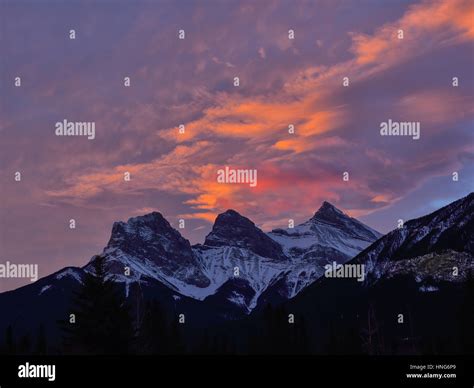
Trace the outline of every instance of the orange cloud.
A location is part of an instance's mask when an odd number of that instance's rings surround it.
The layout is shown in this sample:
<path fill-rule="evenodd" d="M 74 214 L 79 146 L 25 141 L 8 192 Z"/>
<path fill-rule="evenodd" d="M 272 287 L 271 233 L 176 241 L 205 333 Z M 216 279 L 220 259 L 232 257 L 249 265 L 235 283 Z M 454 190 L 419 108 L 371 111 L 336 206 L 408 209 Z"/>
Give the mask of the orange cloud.
<path fill-rule="evenodd" d="M 357 63 L 362 65 L 374 62 L 380 59 L 382 53 L 388 49 L 389 49 L 395 38 L 387 39 L 384 37 L 375 36 L 371 36 L 363 34 L 356 34 L 353 38 L 354 46 L 353 50 L 357 57 Z"/>
<path fill-rule="evenodd" d="M 296 137 L 296 138 L 287 139 L 278 141 L 275 143 L 273 147 L 279 150 L 286 151 L 288 150 L 297 153 L 301 153 L 310 150 L 313 146 L 310 142 L 304 141 L 304 139 L 300 137 Z"/>
<path fill-rule="evenodd" d="M 405 15 L 402 20 L 403 25 L 426 30 L 434 30 L 442 28 L 451 28 L 457 30 L 460 34 L 458 39 L 474 39 L 474 3 L 469 0 L 450 0 L 448 1 L 437 1 L 427 2 L 418 6 L 414 6 L 412 10 Z"/>
<path fill-rule="evenodd" d="M 411 7 L 398 21 L 386 24 L 378 29 L 373 35 L 359 34 L 352 34 L 355 59 L 337 64 L 331 67 L 319 66 L 304 69 L 291 77 L 277 98 L 259 97 L 246 98 L 221 93 L 213 99 L 219 103 L 204 110 L 200 118 L 186 124 L 186 134 L 178 134 L 177 127 L 164 132 L 161 136 L 173 139 L 178 142 L 188 141 L 205 134 L 212 133 L 220 137 L 233 137 L 247 139 L 255 143 L 267 141 L 273 138 L 273 149 L 277 151 L 289 151 L 293 153 L 301 153 L 315 148 L 318 144 L 317 139 L 312 137 L 333 130 L 345 122 L 345 108 L 327 108 L 323 102 L 340 87 L 343 75 L 353 74 L 352 81 L 370 76 L 373 72 L 387 67 L 425 50 L 426 41 L 434 39 L 440 44 L 455 42 L 474 38 L 474 29 L 472 21 L 474 10 L 474 3 L 469 1 L 455 0 L 443 2 L 439 1 L 422 3 Z M 289 124 L 296 125 L 296 136 L 289 138 L 287 131 Z M 401 28 L 404 32 L 404 40 L 398 40 L 397 32 Z M 380 67 L 368 69 L 362 69 L 369 64 L 376 64 Z M 322 84 L 326 85 L 325 89 L 318 88 Z M 447 36 L 445 31 L 449 31 L 451 35 Z"/>
<path fill-rule="evenodd" d="M 204 110 L 202 117 L 185 125 L 186 133 L 177 135 L 177 127 L 164 132 L 161 136 L 173 139 L 178 142 L 183 142 L 206 135 L 210 132 L 222 138 L 238 138 L 245 139 L 254 144 L 253 149 L 260 143 L 274 143 L 273 149 L 279 151 L 290 151 L 296 153 L 304 152 L 314 147 L 317 138 L 309 139 L 310 138 L 334 130 L 344 123 L 346 116 L 344 107 L 326 108 L 322 101 L 324 96 L 318 92 L 312 92 L 298 99 L 285 98 L 289 102 L 271 101 L 265 101 L 261 98 L 252 98 L 228 97 L 222 98 L 220 104 Z M 295 134 L 288 134 L 289 125 L 293 125 L 295 129 Z"/>
<path fill-rule="evenodd" d="M 191 213 L 183 214 L 179 215 L 180 218 L 187 219 L 202 219 L 212 224 L 215 220 L 217 216 L 217 213 L 213 212 L 203 212 L 199 213 Z"/>
<path fill-rule="evenodd" d="M 453 0 L 445 2 L 427 2 L 411 7 L 398 21 L 384 25 L 371 35 L 352 34 L 354 59 L 329 66 L 312 66 L 289 74 L 286 84 L 273 95 L 245 97 L 241 95 L 220 92 L 211 96 L 202 90 L 196 90 L 196 100 L 205 99 L 211 106 L 199 109 L 200 117 L 185 123 L 185 134 L 179 134 L 177 126 L 160 132 L 155 135 L 176 145 L 169 153 L 147 163 L 117 166 L 111 171 L 101 170 L 66 178 L 64 189 L 47 192 L 51 198 L 68 198 L 72 201 L 84 200 L 107 190 L 119 193 L 133 194 L 148 189 L 188 194 L 191 198 L 184 202 L 197 212 L 187 216 L 212 221 L 217 212 L 233 206 L 250 213 L 260 210 L 271 214 L 280 212 L 282 207 L 299 209 L 316 207 L 319 200 L 337 198 L 336 191 L 345 187 L 339 177 L 325 176 L 315 182 L 303 176 L 284 176 L 281 166 L 272 168 L 265 164 L 268 160 L 293 163 L 297 154 L 328 147 L 347 147 L 345 141 L 332 132 L 348 122 L 347 106 L 333 106 L 334 96 L 341 92 L 343 76 L 351 75 L 351 83 L 370 77 L 374 72 L 382 70 L 429 48 L 474 38 L 473 14 L 474 2 Z M 219 184 L 216 180 L 216 170 L 221 167 L 209 162 L 224 138 L 240 139 L 244 147 L 228 154 L 228 165 L 250 160 L 259 171 L 258 186 L 252 189 L 245 185 Z M 401 99 L 398 108 L 408 112 L 412 111 L 436 121 L 448 118 L 452 104 L 443 104 L 444 95 L 436 96 L 430 92 L 421 92 Z M 353 189 L 378 203 L 382 203 L 388 198 L 386 194 L 374 193 L 367 187 L 361 185 Z M 373 150 L 366 150 L 366 155 L 388 166 L 392 163 L 390 158 Z M 157 119 L 152 105 L 141 108 L 146 118 L 147 128 Z M 143 115 L 134 115 L 133 127 L 144 127 Z M 133 185 L 123 182 L 123 171 L 132 172 Z M 398 29 L 404 29 L 405 39 L 399 42 L 396 35 Z M 295 125 L 295 135 L 288 134 L 289 124 Z M 439 45 L 425 45 L 427 40 L 434 41 Z M 213 137 L 213 143 L 201 139 Z M 297 204 L 291 201 L 296 197 L 300 198 Z M 439 107 L 433 116 L 433 107 Z M 306 194 L 300 199 L 301 191 Z"/>
<path fill-rule="evenodd" d="M 435 90 L 423 91 L 404 96 L 398 103 L 398 107 L 401 111 L 406 112 L 407 117 L 415 117 L 423 124 L 430 124 L 430 130 L 432 134 L 433 128 L 437 125 L 439 130 L 445 129 L 441 125 L 457 120 L 463 116 L 467 117 L 474 114 L 474 107 L 470 98 L 457 94 L 453 87 L 442 91 Z"/>
<path fill-rule="evenodd" d="M 193 178 L 200 175 L 200 169 L 193 165 L 192 161 L 200 157 L 206 157 L 207 152 L 212 152 L 212 143 L 205 141 L 199 141 L 189 146 L 178 145 L 170 152 L 159 158 L 146 163 L 129 164 L 116 166 L 111 170 L 104 168 L 81 174 L 68 176 L 65 180 L 63 188 L 45 192 L 51 200 L 60 199 L 73 203 L 82 203 L 86 200 L 106 191 L 131 194 L 140 192 L 147 189 L 194 194 L 200 192 Z M 124 172 L 129 172 L 131 177 L 130 183 L 124 180 Z"/>
<path fill-rule="evenodd" d="M 374 196 L 371 200 L 371 202 L 378 203 L 389 203 L 390 199 L 391 200 L 390 196 L 382 194 L 381 194 Z"/>
<path fill-rule="evenodd" d="M 298 153 L 330 147 L 344 147 L 348 146 L 347 142 L 341 138 L 337 136 L 323 137 L 325 138 L 317 137 L 319 136 L 305 137 L 304 135 L 298 136 L 295 135 L 295 137 L 289 139 L 281 140 L 275 143 L 273 147 L 279 150 L 289 150 Z"/>
<path fill-rule="evenodd" d="M 374 63 L 386 63 L 397 62 L 413 55 L 417 55 L 432 46 L 425 43 L 435 40 L 442 44 L 456 43 L 474 39 L 474 2 L 467 0 L 451 0 L 447 1 L 427 1 L 410 7 L 403 17 L 396 22 L 386 24 L 377 30 L 374 35 L 358 34 L 352 34 L 353 40 L 352 50 L 356 56 L 356 62 L 359 66 Z M 404 35 L 403 41 L 398 39 L 398 30 L 402 30 Z"/>

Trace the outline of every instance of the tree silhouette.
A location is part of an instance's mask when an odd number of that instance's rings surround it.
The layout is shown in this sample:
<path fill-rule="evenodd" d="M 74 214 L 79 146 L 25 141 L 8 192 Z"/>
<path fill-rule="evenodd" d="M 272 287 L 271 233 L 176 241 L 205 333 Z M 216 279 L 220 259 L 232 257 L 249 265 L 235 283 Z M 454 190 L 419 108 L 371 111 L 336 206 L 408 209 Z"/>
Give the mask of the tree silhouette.
<path fill-rule="evenodd" d="M 384 339 L 381 332 L 381 328 L 376 316 L 375 306 L 374 303 L 369 303 L 369 307 L 367 313 L 367 319 L 365 327 L 362 328 L 362 346 L 366 353 L 370 355 L 377 355 L 385 353 Z"/>
<path fill-rule="evenodd" d="M 97 354 L 125 354 L 131 351 L 134 333 L 128 307 L 125 302 L 124 298 L 119 295 L 116 285 L 111 277 L 107 277 L 105 265 L 105 257 L 96 255 L 92 263 L 92 272 L 86 272 L 82 286 L 74 295 L 72 303 L 72 312 L 75 316 L 75 322 L 67 321 L 60 322 L 60 326 L 63 332 L 64 351 L 74 353 Z"/>
<path fill-rule="evenodd" d="M 185 347 L 182 334 L 181 327 L 182 326 L 179 322 L 178 318 L 177 317 L 171 322 L 170 329 L 170 349 L 172 354 L 181 354 L 185 353 Z"/>
<path fill-rule="evenodd" d="M 309 352 L 309 340 L 306 329 L 305 321 L 303 317 L 296 317 L 294 322 L 290 322 L 288 313 L 283 305 L 277 306 L 275 309 L 271 304 L 267 304 L 263 310 L 260 331 L 256 327 L 256 332 L 249 340 L 249 350 L 251 353 L 270 354 L 304 354 Z"/>
<path fill-rule="evenodd" d="M 170 345 L 171 347 L 169 333 L 170 332 L 164 310 L 158 301 L 153 300 L 147 303 L 142 321 L 140 327 L 137 340 L 138 346 L 138 352 L 145 354 L 167 354 L 171 352 Z"/>
<path fill-rule="evenodd" d="M 464 296 L 459 311 L 459 339 L 461 352 L 465 354 L 474 354 L 474 282 L 474 274 L 471 269 L 468 274 L 463 288 L 464 290 Z"/>
<path fill-rule="evenodd" d="M 8 354 L 12 355 L 16 353 L 16 346 L 13 333 L 13 329 L 11 325 L 10 325 L 6 328 L 5 339 L 5 348 L 6 354 Z"/>
<path fill-rule="evenodd" d="M 38 355 L 43 355 L 47 354 L 47 344 L 44 325 L 40 323 L 37 334 L 35 352 Z"/>
<path fill-rule="evenodd" d="M 30 336 L 29 333 L 24 333 L 20 338 L 18 345 L 18 354 L 25 355 L 30 354 L 32 346 L 32 341 Z"/>
<path fill-rule="evenodd" d="M 339 338 L 336 333 L 335 325 L 334 320 L 330 320 L 329 324 L 328 329 L 327 341 L 325 347 L 325 353 L 333 355 L 334 354 L 338 354 L 339 352 L 340 347 L 339 342 Z"/>
<path fill-rule="evenodd" d="M 206 328 L 201 335 L 200 341 L 198 346 L 196 350 L 196 353 L 201 354 L 210 354 L 211 350 L 211 348 L 208 330 Z"/>

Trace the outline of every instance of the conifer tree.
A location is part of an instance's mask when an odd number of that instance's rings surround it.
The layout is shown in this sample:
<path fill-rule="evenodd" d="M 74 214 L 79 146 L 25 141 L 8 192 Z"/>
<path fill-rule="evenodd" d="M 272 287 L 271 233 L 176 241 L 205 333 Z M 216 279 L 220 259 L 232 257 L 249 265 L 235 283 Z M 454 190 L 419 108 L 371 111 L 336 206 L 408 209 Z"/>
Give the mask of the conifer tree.
<path fill-rule="evenodd" d="M 12 355 L 16 353 L 16 347 L 13 333 L 13 329 L 11 325 L 10 325 L 6 328 L 5 341 L 5 346 L 6 354 L 8 354 Z"/>
<path fill-rule="evenodd" d="M 185 352 L 185 348 L 183 339 L 182 335 L 181 326 L 182 326 L 179 322 L 177 318 L 171 322 L 170 329 L 170 352 L 173 354 L 184 354 Z"/>
<path fill-rule="evenodd" d="M 35 348 L 35 353 L 39 355 L 43 355 L 47 354 L 47 344 L 44 325 L 42 324 L 41 323 L 38 329 Z"/>
<path fill-rule="evenodd" d="M 459 312 L 459 335 L 460 349 L 463 354 L 474 354 L 474 274 L 472 270 L 470 270 L 466 278 L 466 282 L 464 284 L 464 293 Z"/>
<path fill-rule="evenodd" d="M 32 346 L 32 342 L 29 333 L 24 333 L 20 338 L 18 345 L 18 354 L 25 355 L 26 355 L 30 354 Z"/>
<path fill-rule="evenodd" d="M 120 296 L 113 279 L 107 276 L 104 256 L 96 256 L 92 263 L 92 272 L 87 272 L 84 277 L 82 287 L 75 293 L 72 304 L 72 311 L 75 316 L 75 322 L 65 321 L 60 323 L 64 336 L 65 351 L 74 353 L 97 354 L 125 354 L 131 351 L 133 339 L 133 327 L 128 307 L 123 297 Z"/>
<path fill-rule="evenodd" d="M 170 346 L 169 329 L 164 311 L 161 305 L 158 301 L 153 300 L 153 301 L 147 303 L 144 316 L 141 323 L 138 336 L 138 352 L 145 354 L 165 354 L 170 353 Z"/>

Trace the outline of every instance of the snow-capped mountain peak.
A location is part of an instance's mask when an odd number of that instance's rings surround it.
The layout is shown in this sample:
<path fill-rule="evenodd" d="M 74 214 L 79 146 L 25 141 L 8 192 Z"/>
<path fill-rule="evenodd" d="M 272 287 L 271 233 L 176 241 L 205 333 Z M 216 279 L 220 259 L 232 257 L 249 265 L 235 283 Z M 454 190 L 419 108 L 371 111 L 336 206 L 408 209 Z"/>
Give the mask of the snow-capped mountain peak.
<path fill-rule="evenodd" d="M 327 259 L 333 259 L 336 261 L 344 261 L 350 259 L 380 237 L 381 234 L 353 218 L 347 215 L 328 202 L 324 202 L 312 218 L 305 222 L 292 228 L 282 229 L 275 229 L 268 235 L 282 245 L 286 253 L 293 257 L 306 255 L 312 251 L 312 256 L 316 256 Z"/>
<path fill-rule="evenodd" d="M 186 242 L 177 231 L 171 227 L 168 221 L 164 218 L 162 214 L 158 212 L 153 212 L 145 215 L 131 218 L 126 222 L 115 222 L 113 225 L 111 235 L 108 246 L 121 246 L 128 240 L 153 241 L 156 237 L 161 236 L 170 240 L 176 239 L 178 240 L 182 239 L 184 243 Z"/>
<path fill-rule="evenodd" d="M 209 246 L 232 246 L 247 249 L 261 256 L 278 260 L 287 260 L 280 245 L 270 238 L 250 220 L 233 210 L 228 210 L 218 216 L 215 222 L 212 230 L 205 239 L 204 245 Z"/>
<path fill-rule="evenodd" d="M 340 210 L 328 202 L 324 201 L 322 205 L 310 220 L 311 224 L 329 224 L 342 230 L 356 238 L 371 242 L 381 237 L 381 234 L 354 218 L 351 217 Z"/>
<path fill-rule="evenodd" d="M 330 203 L 326 201 L 324 201 L 321 206 L 316 212 L 312 218 L 320 218 L 329 217 L 332 215 L 339 215 L 344 216 L 344 213 L 340 210 Z"/>
<path fill-rule="evenodd" d="M 126 295 L 139 283 L 139 287 L 159 285 L 168 289 L 171 293 L 222 306 L 233 314 L 249 313 L 269 295 L 284 299 L 291 298 L 324 274 L 324 266 L 328 261 L 346 262 L 375 239 L 375 235 L 370 233 L 368 228 L 328 203 L 324 203 L 312 218 L 295 228 L 265 233 L 249 219 L 230 209 L 218 215 L 211 231 L 207 236 L 204 243 L 192 246 L 158 211 L 132 218 L 125 222 L 114 222 L 110 239 L 102 254 L 106 259 L 107 270 L 116 282 L 123 284 Z M 352 233 L 351 228 L 362 228 L 365 233 L 364 238 L 359 237 L 364 233 Z M 94 258 L 81 270 L 90 271 Z"/>
<path fill-rule="evenodd" d="M 205 287 L 209 286 L 209 280 L 202 272 L 196 260 L 195 255 L 188 240 L 182 237 L 180 233 L 172 227 L 166 219 L 158 211 L 146 215 L 131 218 L 126 222 L 116 222 L 113 226 L 110 240 L 103 253 L 107 258 L 107 262 L 110 272 L 122 278 L 124 267 L 131 268 L 131 279 L 143 276 L 167 281 L 179 289 L 182 283 L 198 287 Z"/>
<path fill-rule="evenodd" d="M 408 267 L 412 261 L 418 263 L 418 258 L 435 255 L 436 266 L 440 266 L 440 260 L 456 261 L 457 259 L 466 255 L 474 256 L 474 192 L 432 213 L 419 218 L 407 221 L 402 228 L 395 229 L 381 238 L 368 249 L 362 252 L 354 258 L 354 262 L 365 264 L 369 279 L 375 280 L 382 278 L 390 267 L 392 272 L 401 272 L 402 267 Z M 466 260 L 461 259 L 458 266 L 459 272 L 467 271 Z M 451 276 L 449 271 L 445 271 L 444 274 L 448 280 Z M 399 260 L 403 265 L 395 264 Z M 465 255 L 458 255 L 459 251 Z M 445 254 L 451 250 L 451 254 Z"/>
<path fill-rule="evenodd" d="M 312 218 L 293 229 L 265 233 L 246 217 L 231 209 L 218 215 L 211 231 L 207 236 L 204 243 L 193 246 L 158 212 L 131 218 L 126 222 L 114 222 L 110 240 L 103 253 L 106 257 L 109 271 L 115 275 L 116 280 L 128 284 L 138 280 L 157 281 L 185 296 L 202 300 L 212 295 L 213 299 L 226 298 L 232 303 L 240 302 L 239 308 L 248 313 L 256 306 L 261 295 L 276 284 L 280 287 L 278 293 L 284 298 L 292 297 L 322 275 L 324 265 L 329 261 L 346 262 L 376 238 L 369 228 L 349 217 L 326 201 Z M 236 297 L 235 293 L 228 290 L 231 284 L 239 284 L 239 290 L 245 290 L 245 298 Z M 131 269 L 131 276 L 123 276 L 125 266 Z M 352 228 L 361 228 L 363 232 L 353 233 Z"/>

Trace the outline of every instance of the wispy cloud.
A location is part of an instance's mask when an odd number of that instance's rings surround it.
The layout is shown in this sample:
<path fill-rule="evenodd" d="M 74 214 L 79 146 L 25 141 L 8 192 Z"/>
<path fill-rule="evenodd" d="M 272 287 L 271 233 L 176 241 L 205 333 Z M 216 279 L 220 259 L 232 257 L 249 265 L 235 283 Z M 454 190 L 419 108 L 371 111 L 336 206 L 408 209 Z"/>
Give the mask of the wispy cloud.
<path fill-rule="evenodd" d="M 304 220 L 326 199 L 355 216 L 370 216 L 375 228 L 387 228 L 383 213 L 415 192 L 436 199 L 431 182 L 461 170 L 465 178 L 472 172 L 474 59 L 473 1 L 449 1 L 393 2 L 294 2 L 282 1 L 215 3 L 198 2 L 172 3 L 133 3 L 113 7 L 64 3 L 52 10 L 40 2 L 29 11 L 22 5 L 4 5 L 7 38 L 1 41 L 6 85 L 18 74 L 22 74 L 23 88 L 10 87 L 2 107 L 0 155 L 2 190 L 2 218 L 7 225 L 22 225 L 40 249 L 44 261 L 82 263 L 85 250 L 78 248 L 68 229 L 57 227 L 73 216 L 86 226 L 90 245 L 99 250 L 113 221 L 157 209 L 172 218 L 193 219 L 193 229 L 184 231 L 192 240 L 199 240 L 220 211 L 234 207 L 266 229 L 286 225 L 288 218 Z M 96 140 L 55 138 L 54 123 L 65 118 L 96 121 Z M 421 122 L 421 140 L 380 137 L 379 123 L 390 118 Z M 258 169 L 258 187 L 217 183 L 216 171 L 224 166 Z M 66 258 L 51 250 L 39 230 L 52 229 L 66 251 L 74 245 L 75 256 Z M 21 242 L 11 227 L 7 229 L 0 242 L 5 255 L 15 260 Z M 78 29 L 78 39 L 71 43 L 64 34 L 72 23 Z M 450 195 L 463 195 L 469 184 L 461 180 Z M 22 171 L 23 183 L 11 185 L 13 172 Z M 178 28 L 186 29 L 186 40 L 177 40 Z M 131 88 L 123 87 L 123 77 L 131 77 Z M 459 77 L 459 87 L 450 86 L 453 76 Z M 295 40 L 288 39 L 288 29 L 295 29 Z M 343 172 L 350 172 L 350 181 L 342 180 Z M 240 87 L 234 87 L 233 78 L 240 77 Z M 124 172 L 131 173 L 131 181 L 124 181 Z M 185 133 L 178 133 L 180 124 L 185 124 Z M 343 86 L 344 76 L 349 78 L 349 86 Z M 403 39 L 398 39 L 398 30 L 403 30 Z M 36 254 L 25 249 L 21 255 Z"/>

